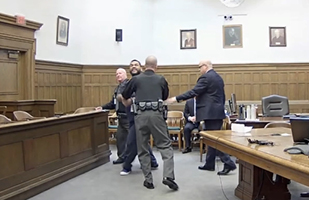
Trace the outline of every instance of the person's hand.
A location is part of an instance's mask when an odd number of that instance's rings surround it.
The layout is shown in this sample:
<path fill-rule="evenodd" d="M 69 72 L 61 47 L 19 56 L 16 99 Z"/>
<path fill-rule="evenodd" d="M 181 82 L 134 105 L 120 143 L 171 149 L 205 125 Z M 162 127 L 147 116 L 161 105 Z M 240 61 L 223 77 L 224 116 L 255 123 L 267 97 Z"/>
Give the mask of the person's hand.
<path fill-rule="evenodd" d="M 196 118 L 197 117 L 193 116 L 192 115 L 191 120 L 194 124 L 196 122 Z"/>
<path fill-rule="evenodd" d="M 96 107 L 95 110 L 98 110 L 96 111 L 101 110 L 102 110 L 102 107 L 100 106 L 98 107 Z"/>
<path fill-rule="evenodd" d="M 196 122 L 196 117 L 194 116 L 190 116 L 189 115 L 188 120 L 194 123 Z"/>
<path fill-rule="evenodd" d="M 122 102 L 123 100 L 123 98 L 121 94 L 118 94 L 116 98 L 119 102 Z"/>
<path fill-rule="evenodd" d="M 170 98 L 164 101 L 168 104 L 171 104 L 176 102 L 176 100 L 177 102 L 176 97 L 171 97 L 173 98 Z"/>

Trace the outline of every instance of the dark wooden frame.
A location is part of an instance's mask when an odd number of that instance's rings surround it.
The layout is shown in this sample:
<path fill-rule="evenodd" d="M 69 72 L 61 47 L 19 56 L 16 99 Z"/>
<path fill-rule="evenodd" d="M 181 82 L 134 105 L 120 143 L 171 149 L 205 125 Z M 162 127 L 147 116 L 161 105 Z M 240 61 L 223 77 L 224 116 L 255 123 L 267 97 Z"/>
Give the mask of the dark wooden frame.
<path fill-rule="evenodd" d="M 195 49 L 197 48 L 197 44 L 196 40 L 197 42 L 197 36 L 196 38 L 197 34 L 197 29 L 189 29 L 185 30 L 180 30 L 180 49 Z M 185 32 L 191 32 L 193 31 L 194 33 L 194 47 L 184 47 L 182 43 L 183 39 L 182 34 Z"/>
<path fill-rule="evenodd" d="M 223 46 L 223 48 L 243 48 L 243 29 L 241 24 L 235 24 L 231 25 L 223 25 L 222 30 Z M 227 45 L 226 46 L 225 35 L 225 29 L 227 28 L 231 28 L 234 27 L 239 27 L 240 29 L 240 43 L 242 44 L 233 46 Z"/>
<path fill-rule="evenodd" d="M 269 46 L 272 47 L 285 47 L 287 46 L 286 37 L 286 27 L 269 27 Z M 283 29 L 284 35 L 284 44 L 276 45 L 275 45 L 271 43 L 272 39 L 272 30 L 275 29 Z"/>
<path fill-rule="evenodd" d="M 59 45 L 68 46 L 69 36 L 69 32 L 70 20 L 67 18 L 60 16 L 58 16 L 57 21 L 57 26 L 56 39 L 56 43 Z M 66 33 L 66 42 L 63 42 L 59 41 L 59 30 L 60 20 L 63 20 L 67 22 Z"/>

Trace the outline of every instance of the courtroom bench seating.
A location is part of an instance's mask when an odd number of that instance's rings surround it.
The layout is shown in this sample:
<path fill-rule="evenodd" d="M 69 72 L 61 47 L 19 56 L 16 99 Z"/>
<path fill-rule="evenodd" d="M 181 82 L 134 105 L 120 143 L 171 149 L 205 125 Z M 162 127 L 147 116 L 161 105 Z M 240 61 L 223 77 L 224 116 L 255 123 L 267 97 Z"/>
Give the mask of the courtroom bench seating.
<path fill-rule="evenodd" d="M 0 113 L 0 124 L 2 124 L 11 123 L 12 121 L 12 120 L 8 118 L 4 115 L 1 115 Z"/>
<path fill-rule="evenodd" d="M 13 112 L 14 118 L 18 121 L 26 121 L 30 120 L 43 119 L 47 117 L 35 117 L 24 111 L 15 111 Z"/>

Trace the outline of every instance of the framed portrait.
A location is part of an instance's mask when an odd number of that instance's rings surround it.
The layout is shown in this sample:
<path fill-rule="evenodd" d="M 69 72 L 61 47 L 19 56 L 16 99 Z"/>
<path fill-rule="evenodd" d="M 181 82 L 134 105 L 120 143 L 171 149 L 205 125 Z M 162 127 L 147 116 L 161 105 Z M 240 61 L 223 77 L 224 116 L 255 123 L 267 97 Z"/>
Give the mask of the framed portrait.
<path fill-rule="evenodd" d="M 285 47 L 287 46 L 286 41 L 286 27 L 269 27 L 269 37 L 270 47 Z"/>
<path fill-rule="evenodd" d="M 180 30 L 180 49 L 195 49 L 197 48 L 196 41 L 196 29 L 191 29 L 189 30 Z"/>
<path fill-rule="evenodd" d="M 223 48 L 242 48 L 243 46 L 243 40 L 242 25 L 224 25 L 223 28 Z"/>
<path fill-rule="evenodd" d="M 69 34 L 69 22 L 70 20 L 66 18 L 59 16 L 58 15 L 57 22 L 57 28 L 56 39 L 56 43 L 60 45 L 68 46 Z"/>

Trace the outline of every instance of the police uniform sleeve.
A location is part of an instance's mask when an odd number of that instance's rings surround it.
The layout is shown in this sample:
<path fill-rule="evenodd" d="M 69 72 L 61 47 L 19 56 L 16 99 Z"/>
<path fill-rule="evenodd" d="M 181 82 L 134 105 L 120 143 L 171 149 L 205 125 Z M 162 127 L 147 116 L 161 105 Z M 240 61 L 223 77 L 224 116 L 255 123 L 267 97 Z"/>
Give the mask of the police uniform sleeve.
<path fill-rule="evenodd" d="M 162 100 L 166 100 L 168 98 L 169 94 L 169 90 L 168 83 L 164 77 L 162 77 L 162 83 L 163 81 L 162 88 Z"/>
<path fill-rule="evenodd" d="M 132 94 L 136 91 L 136 77 L 133 77 L 126 85 L 126 86 L 123 92 L 122 93 L 123 98 L 127 100 L 127 99 L 131 98 Z"/>
<path fill-rule="evenodd" d="M 180 95 L 176 96 L 177 103 L 178 102 L 190 99 L 204 92 L 208 85 L 207 77 L 206 75 L 202 75 L 198 80 L 197 83 L 194 88 Z"/>
<path fill-rule="evenodd" d="M 114 96 L 113 96 L 111 101 L 108 103 L 102 106 L 102 109 L 112 109 L 110 110 L 115 109 Z"/>

